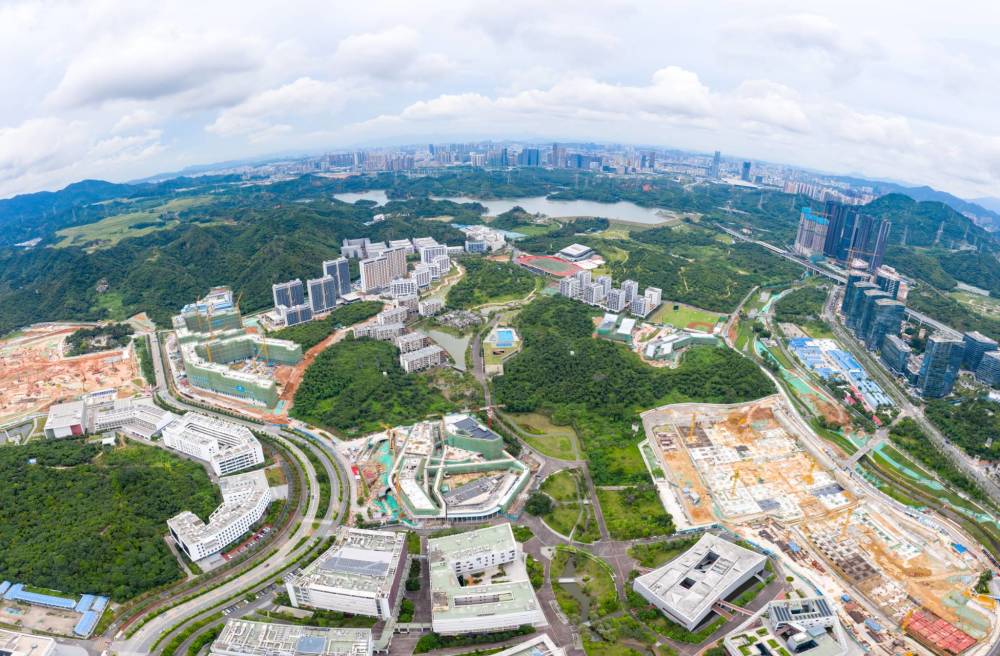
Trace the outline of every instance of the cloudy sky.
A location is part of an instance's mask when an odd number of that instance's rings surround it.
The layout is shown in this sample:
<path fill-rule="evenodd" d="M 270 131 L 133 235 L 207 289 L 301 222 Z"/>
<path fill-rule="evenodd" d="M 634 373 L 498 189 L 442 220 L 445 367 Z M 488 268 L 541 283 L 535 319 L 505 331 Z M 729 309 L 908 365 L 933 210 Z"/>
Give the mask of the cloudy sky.
<path fill-rule="evenodd" d="M 484 138 L 590 140 L 662 145 L 727 154 L 930 185 L 964 196 L 1000 196 L 1000 5 L 984 2 L 944 3 L 921 0 L 842 0 L 837 2 L 556 0 L 302 2 L 97 0 L 62 2 L 0 0 L 0 197 L 61 186 L 84 177 L 127 180 L 197 164 L 290 151 L 320 152 L 340 147 Z"/>

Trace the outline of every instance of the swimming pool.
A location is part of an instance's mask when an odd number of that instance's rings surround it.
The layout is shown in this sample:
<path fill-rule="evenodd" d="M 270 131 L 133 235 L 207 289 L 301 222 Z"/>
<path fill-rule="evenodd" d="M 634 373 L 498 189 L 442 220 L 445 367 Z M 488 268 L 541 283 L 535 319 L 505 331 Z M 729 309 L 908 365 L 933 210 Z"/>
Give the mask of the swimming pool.
<path fill-rule="evenodd" d="M 495 332 L 497 336 L 496 341 L 496 346 L 499 348 L 509 348 L 513 346 L 515 335 L 514 331 L 511 329 L 499 329 Z"/>

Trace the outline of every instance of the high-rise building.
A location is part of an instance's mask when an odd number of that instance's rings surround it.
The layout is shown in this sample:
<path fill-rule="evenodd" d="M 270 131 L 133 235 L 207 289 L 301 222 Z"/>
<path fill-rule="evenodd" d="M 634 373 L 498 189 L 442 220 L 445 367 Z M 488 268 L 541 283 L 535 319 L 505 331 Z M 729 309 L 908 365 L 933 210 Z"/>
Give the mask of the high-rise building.
<path fill-rule="evenodd" d="M 991 351 L 984 354 L 975 372 L 976 378 L 981 382 L 994 387 L 1000 386 L 1000 351 Z"/>
<path fill-rule="evenodd" d="M 605 305 L 608 311 L 613 312 L 621 312 L 626 307 L 625 298 L 625 294 L 623 290 L 614 288 L 608 292 L 605 302 Z"/>
<path fill-rule="evenodd" d="M 309 303 L 313 313 L 318 314 L 332 309 L 336 306 L 338 295 L 338 281 L 336 277 L 332 276 L 324 276 L 317 279 L 311 279 L 307 281 L 307 285 L 309 293 Z"/>
<path fill-rule="evenodd" d="M 576 273 L 575 276 L 576 279 L 579 283 L 582 290 L 592 284 L 592 273 L 588 270 L 584 270 Z"/>
<path fill-rule="evenodd" d="M 647 316 L 650 310 L 647 304 L 646 298 L 643 296 L 634 296 L 629 304 L 629 311 L 634 315 L 641 317 Z"/>
<path fill-rule="evenodd" d="M 805 257 L 810 257 L 823 254 L 827 235 L 829 222 L 824 215 L 813 213 L 809 206 L 801 208 L 800 219 L 794 248 L 796 253 Z"/>
<path fill-rule="evenodd" d="M 898 335 L 905 313 L 905 304 L 890 298 L 880 298 L 875 301 L 870 316 L 864 338 L 865 346 L 870 350 L 877 350 L 882 344 L 887 335 Z"/>
<path fill-rule="evenodd" d="M 433 263 L 436 258 L 447 254 L 447 245 L 436 244 L 434 245 L 420 247 L 418 250 L 421 262 L 428 263 Z"/>
<path fill-rule="evenodd" d="M 583 301 L 592 305 L 599 305 L 603 303 L 605 298 L 605 291 L 603 286 L 598 283 L 592 283 L 583 289 Z"/>
<path fill-rule="evenodd" d="M 976 372 L 984 355 L 989 352 L 998 350 L 998 342 L 986 336 L 977 331 L 966 332 L 963 337 L 964 345 L 963 368 L 974 372 Z"/>
<path fill-rule="evenodd" d="M 417 281 L 412 278 L 397 278 L 391 281 L 389 288 L 391 297 L 397 299 L 405 297 L 418 295 L 419 291 Z"/>
<path fill-rule="evenodd" d="M 964 342 L 958 335 L 943 333 L 936 333 L 928 339 L 917 381 L 917 387 L 922 396 L 930 398 L 939 398 L 950 394 L 953 388 L 961 367 L 964 351 Z"/>
<path fill-rule="evenodd" d="M 561 295 L 570 298 L 575 298 L 579 295 L 580 289 L 579 281 L 574 278 L 567 277 L 560 280 L 559 287 L 559 291 Z"/>
<path fill-rule="evenodd" d="M 298 305 L 289 307 L 285 306 L 278 306 L 279 314 L 283 323 L 287 326 L 292 326 L 301 323 L 307 322 L 313 320 L 313 311 L 309 304 L 303 303 Z"/>
<path fill-rule="evenodd" d="M 844 295 L 841 304 L 841 313 L 847 316 L 850 302 L 851 302 L 854 287 L 859 283 L 868 281 L 869 274 L 866 271 L 858 269 L 851 269 L 848 274 L 845 287 Z"/>
<path fill-rule="evenodd" d="M 367 293 L 386 288 L 394 277 L 391 272 L 389 262 L 385 257 L 380 256 L 378 257 L 361 260 L 359 266 L 360 270 L 361 290 Z"/>
<path fill-rule="evenodd" d="M 524 148 L 518 155 L 517 162 L 519 166 L 524 166 L 535 167 L 540 165 L 540 151 L 536 148 Z"/>
<path fill-rule="evenodd" d="M 898 336 L 899 335 L 891 334 L 885 337 L 881 345 L 881 358 L 884 364 L 896 375 L 903 375 L 906 370 L 908 361 L 912 351 L 911 347 Z"/>
<path fill-rule="evenodd" d="M 387 248 L 381 255 L 387 260 L 389 268 L 390 274 L 393 278 L 401 278 L 406 277 L 407 272 L 406 249 L 402 247 Z"/>
<path fill-rule="evenodd" d="M 824 256 L 841 261 L 847 260 L 857 216 L 856 208 L 834 201 L 828 201 L 825 206 L 824 213 L 829 223 L 823 249 Z"/>
<path fill-rule="evenodd" d="M 564 150 L 559 147 L 558 143 L 553 143 L 550 155 L 550 165 L 554 168 L 563 168 L 565 156 Z"/>
<path fill-rule="evenodd" d="M 889 266 L 881 265 L 875 273 L 875 281 L 878 286 L 889 294 L 892 298 L 897 299 L 900 297 L 900 293 L 904 288 L 902 279 L 895 269 Z"/>
<path fill-rule="evenodd" d="M 349 263 L 347 257 L 341 257 L 336 259 L 323 262 L 323 272 L 325 276 L 331 276 L 337 278 L 338 292 L 339 297 L 351 293 L 351 285 Z"/>
<path fill-rule="evenodd" d="M 290 307 L 301 305 L 305 302 L 305 296 L 302 281 L 298 279 L 272 285 L 272 293 L 275 307 L 285 306 Z"/>
<path fill-rule="evenodd" d="M 880 289 L 868 289 L 863 292 L 856 311 L 856 320 L 854 331 L 858 339 L 864 341 L 869 329 L 871 322 L 875 315 L 876 302 L 880 299 L 889 299 L 888 294 Z"/>
<path fill-rule="evenodd" d="M 612 287 L 612 280 L 611 276 L 603 275 L 597 278 L 596 282 L 601 285 L 604 289 L 604 294 L 605 296 L 611 291 Z"/>
<path fill-rule="evenodd" d="M 890 221 L 868 215 L 860 214 L 857 219 L 851 240 L 847 261 L 858 259 L 865 261 L 869 272 L 875 272 L 881 265 L 888 242 L 888 237 L 891 226 Z"/>
<path fill-rule="evenodd" d="M 651 312 L 661 304 L 662 298 L 662 291 L 660 288 L 652 287 L 647 287 L 645 290 L 644 295 L 647 313 Z"/>
<path fill-rule="evenodd" d="M 874 283 L 863 281 L 855 284 L 850 291 L 850 295 L 847 299 L 847 308 L 844 313 L 845 319 L 845 324 L 848 328 L 856 331 L 859 318 L 861 317 L 863 309 L 864 294 L 869 291 L 876 290 L 881 291 Z"/>
<path fill-rule="evenodd" d="M 721 168 L 721 152 L 716 149 L 708 173 L 708 177 L 712 179 L 719 179 Z"/>
<path fill-rule="evenodd" d="M 622 284 L 621 288 L 624 293 L 624 300 L 626 305 L 630 305 L 634 298 L 638 296 L 639 284 L 633 280 L 625 280 Z"/>
<path fill-rule="evenodd" d="M 752 181 L 751 174 L 751 169 L 752 163 L 748 161 L 744 161 L 742 164 L 741 173 L 741 180 L 748 182 Z"/>

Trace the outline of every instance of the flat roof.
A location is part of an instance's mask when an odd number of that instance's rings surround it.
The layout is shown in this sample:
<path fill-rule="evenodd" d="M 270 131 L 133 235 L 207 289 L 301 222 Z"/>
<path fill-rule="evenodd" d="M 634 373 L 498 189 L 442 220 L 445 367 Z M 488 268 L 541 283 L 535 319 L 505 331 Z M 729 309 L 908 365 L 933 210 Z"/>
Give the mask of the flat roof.
<path fill-rule="evenodd" d="M 461 585 L 454 570 L 454 563 L 474 556 L 478 553 L 514 550 L 520 555 L 520 548 L 513 536 L 511 524 L 505 523 L 458 534 L 428 540 L 432 610 L 433 620 L 450 620 L 491 616 L 499 616 L 541 609 L 521 558 L 505 564 L 504 582 L 485 582 L 479 585 Z"/>
<path fill-rule="evenodd" d="M 370 593 L 387 593 L 397 574 L 397 565 L 405 545 L 405 533 L 341 527 L 332 546 L 322 555 L 304 568 L 302 573 L 291 583 L 296 586 L 314 586 Z"/>
<path fill-rule="evenodd" d="M 48 637 L 0 629 L 0 653 L 9 653 L 15 656 L 44 656 L 52 652 L 55 647 L 55 639 Z"/>
<path fill-rule="evenodd" d="M 308 626 L 278 624 L 234 619 L 229 619 L 211 647 L 211 654 L 221 656 L 366 656 L 371 648 L 372 634 L 370 629 L 354 628 L 324 628 Z"/>
<path fill-rule="evenodd" d="M 213 537 L 258 506 L 263 496 L 270 495 L 270 489 L 265 472 L 261 469 L 244 473 L 222 477 L 219 481 L 223 502 L 210 516 L 207 524 L 191 511 L 184 511 L 169 519 L 167 523 L 184 542 L 200 542 Z"/>
<path fill-rule="evenodd" d="M 45 429 L 63 427 L 67 427 L 82 423 L 85 405 L 83 401 L 74 401 L 70 402 L 52 405 L 49 410 L 48 416 L 45 425 Z"/>
<path fill-rule="evenodd" d="M 592 248 L 578 243 L 574 243 L 560 250 L 560 253 L 572 256 L 580 256 L 592 251 Z"/>
<path fill-rule="evenodd" d="M 543 633 L 497 653 L 493 656 L 565 656 L 565 650 L 557 646 L 547 633 Z"/>
<path fill-rule="evenodd" d="M 711 534 L 706 533 L 689 549 L 675 559 L 656 569 L 637 578 L 636 583 L 640 582 L 667 606 L 672 614 L 694 622 L 705 615 L 720 598 L 721 593 L 738 580 L 762 566 L 767 557 Z"/>

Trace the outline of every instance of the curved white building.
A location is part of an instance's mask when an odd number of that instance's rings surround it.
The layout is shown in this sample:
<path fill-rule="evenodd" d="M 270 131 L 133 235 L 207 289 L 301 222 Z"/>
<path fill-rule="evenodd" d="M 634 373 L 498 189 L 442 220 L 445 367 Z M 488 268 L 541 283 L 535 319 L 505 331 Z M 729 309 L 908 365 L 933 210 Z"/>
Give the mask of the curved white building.
<path fill-rule="evenodd" d="M 168 447 L 209 463 L 216 475 L 223 476 L 264 463 L 263 451 L 260 444 L 249 429 L 241 425 L 193 412 L 188 412 L 182 417 L 163 428 L 162 433 L 164 444 Z"/>
<path fill-rule="evenodd" d="M 220 478 L 219 482 L 224 503 L 212 513 L 207 524 L 190 511 L 185 511 L 168 520 L 168 528 L 176 543 L 193 562 L 218 552 L 239 538 L 263 517 L 273 497 L 263 469 L 251 472 Z"/>

